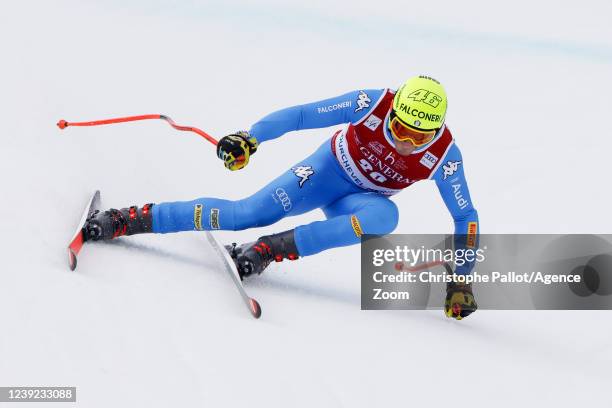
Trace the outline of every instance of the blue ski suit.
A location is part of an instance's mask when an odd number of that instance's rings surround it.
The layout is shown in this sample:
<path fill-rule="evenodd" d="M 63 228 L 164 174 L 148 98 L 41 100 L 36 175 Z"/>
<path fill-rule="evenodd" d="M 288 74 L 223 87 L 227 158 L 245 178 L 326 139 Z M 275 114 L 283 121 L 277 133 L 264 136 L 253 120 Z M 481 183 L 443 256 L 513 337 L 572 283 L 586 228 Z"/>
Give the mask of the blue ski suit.
<path fill-rule="evenodd" d="M 333 153 L 329 139 L 313 153 L 300 161 L 255 193 L 245 198 L 235 201 L 209 197 L 204 197 L 185 202 L 168 202 L 153 206 L 153 232 L 160 233 L 200 230 L 239 230 L 270 225 L 285 217 L 298 215 L 319 208 L 323 209 L 326 219 L 295 227 L 295 243 L 301 256 L 313 255 L 327 249 L 360 243 L 360 234 L 390 234 L 397 226 L 399 215 L 397 205 L 386 196 L 360 187 L 349 178 Z M 289 132 L 304 129 L 322 128 L 341 124 L 354 123 L 365 117 L 373 108 L 354 109 L 364 91 L 372 100 L 376 100 L 385 91 L 381 88 L 355 91 L 333 98 L 280 110 L 267 115 L 252 126 L 250 132 L 260 144 Z M 463 160 L 459 149 L 454 143 L 440 161 L 458 163 L 451 179 L 445 176 L 441 165 L 431 177 L 435 181 L 443 200 L 455 222 L 455 235 L 466 235 L 470 224 L 478 223 L 478 214 L 473 206 L 463 169 Z M 472 265 L 467 265 L 456 273 L 469 273 Z"/>

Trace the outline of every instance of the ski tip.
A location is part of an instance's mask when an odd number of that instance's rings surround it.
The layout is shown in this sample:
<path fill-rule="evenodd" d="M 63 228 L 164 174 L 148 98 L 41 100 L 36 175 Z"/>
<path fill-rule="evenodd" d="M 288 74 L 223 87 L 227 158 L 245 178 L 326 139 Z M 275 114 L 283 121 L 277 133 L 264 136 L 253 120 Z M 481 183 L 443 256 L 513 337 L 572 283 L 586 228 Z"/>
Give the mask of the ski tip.
<path fill-rule="evenodd" d="M 75 253 L 69 247 L 68 252 L 69 258 L 69 262 L 70 270 L 73 271 L 76 269 L 77 263 L 77 258 Z"/>
<path fill-rule="evenodd" d="M 250 299 L 250 307 L 253 317 L 257 318 L 257 319 L 261 317 L 262 312 L 261 308 L 259 304 L 255 299 L 251 298 Z"/>

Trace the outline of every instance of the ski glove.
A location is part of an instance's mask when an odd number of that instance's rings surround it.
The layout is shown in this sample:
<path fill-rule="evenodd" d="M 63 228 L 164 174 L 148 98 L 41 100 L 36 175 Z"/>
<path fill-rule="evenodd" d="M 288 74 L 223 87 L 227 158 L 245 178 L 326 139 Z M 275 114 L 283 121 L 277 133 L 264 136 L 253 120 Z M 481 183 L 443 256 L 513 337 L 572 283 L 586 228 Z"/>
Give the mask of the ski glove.
<path fill-rule="evenodd" d="M 460 320 L 468 316 L 472 313 L 477 310 L 477 305 L 474 298 L 472 290 L 472 284 L 451 282 L 447 284 L 447 291 L 445 303 L 445 313 L 447 317 Z"/>
<path fill-rule="evenodd" d="M 226 168 L 232 171 L 243 169 L 248 164 L 250 156 L 256 152 L 258 144 L 256 139 L 250 135 L 248 131 L 238 131 L 238 132 L 225 136 L 218 141 L 217 148 L 217 156 L 223 161 Z"/>

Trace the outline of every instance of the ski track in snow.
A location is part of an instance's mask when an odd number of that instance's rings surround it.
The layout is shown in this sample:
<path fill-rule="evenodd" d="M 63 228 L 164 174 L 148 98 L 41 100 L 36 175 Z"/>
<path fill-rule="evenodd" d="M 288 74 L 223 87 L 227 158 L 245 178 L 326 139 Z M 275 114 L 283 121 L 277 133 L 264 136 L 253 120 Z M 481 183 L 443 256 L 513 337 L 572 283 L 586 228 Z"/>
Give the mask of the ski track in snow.
<path fill-rule="evenodd" d="M 447 320 L 440 311 L 360 311 L 358 247 L 342 248 L 295 262 L 276 265 L 259 278 L 246 283 L 248 293 L 260 301 L 264 313 L 259 321 L 251 318 L 204 238 L 196 233 L 132 237 L 109 244 L 86 245 L 75 274 L 68 271 L 65 248 L 89 194 L 100 188 L 103 208 L 211 196 L 241 199 L 311 152 L 332 134 L 332 129 L 300 132 L 263 145 L 245 171 L 227 173 L 210 145 L 194 134 L 176 132 L 158 121 L 58 131 L 56 120 L 85 120 L 134 114 L 161 113 L 219 136 L 244 127 L 275 109 L 332 96 L 357 88 L 397 86 L 409 75 L 425 72 L 444 81 L 450 96 L 448 123 L 462 149 L 467 177 L 484 233 L 609 233 L 612 229 L 609 211 L 608 156 L 612 143 L 600 121 L 609 115 L 612 81 L 609 76 L 612 29 L 602 16 L 610 15 L 610 4 L 591 0 L 574 6 L 531 4 L 526 19 L 539 24 L 510 24 L 528 4 L 518 4 L 504 16 L 482 0 L 461 3 L 472 14 L 464 20 L 452 4 L 417 8 L 434 34 L 424 35 L 422 20 L 409 16 L 416 28 L 402 37 L 402 22 L 390 16 L 383 38 L 365 24 L 369 12 L 379 24 L 385 17 L 366 2 L 340 2 L 327 6 L 315 1 L 305 18 L 284 2 L 265 1 L 250 19 L 248 3 L 209 2 L 172 7 L 169 2 L 62 2 L 49 4 L 11 3 L 0 16 L 0 36 L 3 46 L 0 149 L 2 248 L 0 291 L 0 386 L 25 385 L 78 386 L 78 407 L 242 406 L 289 407 L 446 406 L 462 398 L 472 407 L 509 407 L 537 401 L 547 406 L 566 407 L 603 403 L 610 380 L 612 328 L 609 312 L 514 312 L 480 311 L 462 322 Z M 433 183 L 421 183 L 393 198 L 402 210 L 398 233 L 449 232 L 453 226 Z M 224 242 L 240 242 L 322 218 L 320 210 L 256 230 L 218 233 Z M 382 1 L 382 11 L 403 5 Z M 286 18 L 270 19 L 275 9 Z M 418 205 L 419 217 L 410 216 Z"/>

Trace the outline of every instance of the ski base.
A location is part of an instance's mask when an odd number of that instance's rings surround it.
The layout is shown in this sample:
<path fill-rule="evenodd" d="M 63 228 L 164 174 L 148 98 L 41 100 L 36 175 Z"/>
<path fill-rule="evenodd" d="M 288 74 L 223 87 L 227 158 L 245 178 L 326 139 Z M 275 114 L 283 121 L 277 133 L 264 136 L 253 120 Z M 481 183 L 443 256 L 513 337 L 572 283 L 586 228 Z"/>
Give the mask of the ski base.
<path fill-rule="evenodd" d="M 245 290 L 234 262 L 229 253 L 225 249 L 223 245 L 219 243 L 212 233 L 208 231 L 205 231 L 206 238 L 220 257 L 224 264 L 224 268 L 231 277 L 243 300 L 249 310 L 254 318 L 260 318 L 262 313 L 261 307 L 257 301 L 249 296 L 248 295 Z"/>
<path fill-rule="evenodd" d="M 83 235 L 82 230 L 88 217 L 99 207 L 100 199 L 100 191 L 96 190 L 88 202 L 81 217 L 79 224 L 71 241 L 68 246 L 68 257 L 70 269 L 73 271 L 77 268 L 77 257 L 82 248 L 85 241 Z"/>

